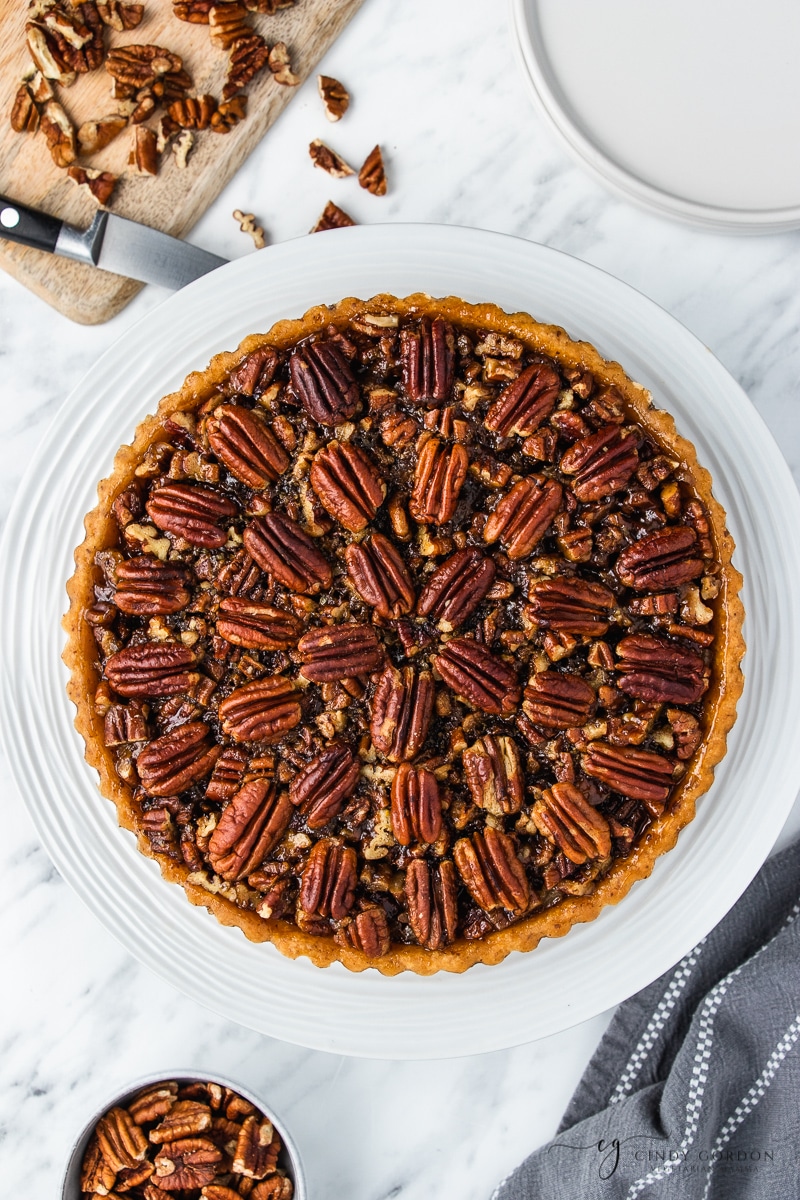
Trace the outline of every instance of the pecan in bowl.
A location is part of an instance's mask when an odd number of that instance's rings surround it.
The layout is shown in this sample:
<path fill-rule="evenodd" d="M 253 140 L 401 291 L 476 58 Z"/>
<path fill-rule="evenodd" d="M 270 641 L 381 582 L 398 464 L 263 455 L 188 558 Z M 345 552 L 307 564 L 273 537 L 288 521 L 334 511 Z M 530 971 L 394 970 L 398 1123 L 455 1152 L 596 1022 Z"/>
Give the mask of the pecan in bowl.
<path fill-rule="evenodd" d="M 279 1118 L 257 1096 L 226 1079 L 179 1071 L 133 1083 L 94 1113 L 73 1146 L 62 1186 L 62 1200 L 128 1195 L 134 1200 L 164 1200 L 174 1196 L 189 1200 L 307 1200 L 305 1178 L 296 1145 Z"/>
<path fill-rule="evenodd" d="M 455 971 L 529 948 L 616 903 L 672 847 L 721 760 L 741 689 L 742 611 L 725 518 L 693 449 L 645 390 L 591 347 L 527 316 L 451 299 L 383 296 L 320 307 L 246 340 L 164 400 L 120 454 L 88 524 L 69 591 L 67 664 L 87 754 L 123 824 L 191 901 L 287 955 L 386 973 Z"/>

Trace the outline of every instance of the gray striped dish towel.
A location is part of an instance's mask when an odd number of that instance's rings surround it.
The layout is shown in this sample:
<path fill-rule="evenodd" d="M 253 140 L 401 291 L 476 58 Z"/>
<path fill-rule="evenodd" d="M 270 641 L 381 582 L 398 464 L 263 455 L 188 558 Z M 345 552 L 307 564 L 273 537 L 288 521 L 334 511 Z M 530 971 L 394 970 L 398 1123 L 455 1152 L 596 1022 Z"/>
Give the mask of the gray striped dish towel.
<path fill-rule="evenodd" d="M 792 1200 L 800 1197 L 800 919 L 800 840 L 768 861 L 727 917 L 676 966 L 620 1007 L 578 1086 L 553 1141 L 534 1153 L 497 1187 L 493 1200 Z"/>

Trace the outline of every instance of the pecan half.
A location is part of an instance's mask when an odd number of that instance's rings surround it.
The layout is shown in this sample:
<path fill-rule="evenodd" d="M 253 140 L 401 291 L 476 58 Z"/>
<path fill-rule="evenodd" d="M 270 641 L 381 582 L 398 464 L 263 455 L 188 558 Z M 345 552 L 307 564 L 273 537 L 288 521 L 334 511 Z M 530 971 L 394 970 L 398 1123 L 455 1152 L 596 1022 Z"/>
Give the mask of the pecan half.
<path fill-rule="evenodd" d="M 291 1178 L 276 1174 L 257 1183 L 250 1193 L 250 1200 L 292 1200 L 294 1193 L 294 1188 Z M 281 7 L 287 7 L 284 3 Z"/>
<path fill-rule="evenodd" d="M 547 670 L 532 676 L 525 690 L 522 707 L 525 714 L 534 724 L 549 730 L 560 730 L 582 726 L 589 720 L 596 701 L 595 692 L 587 682 L 578 676 Z"/>
<path fill-rule="evenodd" d="M 524 786 L 520 759 L 516 744 L 511 737 L 486 734 L 465 750 L 462 756 L 465 779 L 474 803 L 488 812 L 500 816 L 519 812 L 523 804 Z"/>
<path fill-rule="evenodd" d="M 228 50 L 239 39 L 244 36 L 248 36 L 252 31 L 247 19 L 247 10 L 244 5 L 236 0 L 225 0 L 225 2 L 213 5 L 209 10 L 209 33 L 212 44 L 223 50 Z"/>
<path fill-rule="evenodd" d="M 114 1186 L 117 1172 L 106 1162 L 95 1135 L 90 1142 L 83 1160 L 80 1179 L 80 1190 L 84 1193 L 107 1195 L 111 1192 Z"/>
<path fill-rule="evenodd" d="M 409 510 L 413 518 L 420 523 L 442 524 L 452 519 L 456 509 L 460 492 L 466 478 L 469 462 L 469 457 L 466 448 L 457 442 L 447 448 L 438 437 L 431 437 L 424 444 L 417 461 L 412 492 L 409 502 Z"/>
<path fill-rule="evenodd" d="M 217 100 L 211 95 L 205 94 L 197 97 L 184 96 L 176 100 L 169 106 L 168 111 L 169 116 L 174 123 L 182 129 L 197 130 L 208 129 L 217 110 Z"/>
<path fill-rule="evenodd" d="M 413 584 L 400 552 L 386 536 L 374 532 L 370 537 L 359 543 L 352 543 L 346 547 L 344 554 L 349 577 L 358 595 L 375 609 L 378 615 L 385 619 L 395 619 L 410 612 L 414 605 L 415 593 Z"/>
<path fill-rule="evenodd" d="M 154 1176 L 160 1189 L 167 1191 L 194 1188 L 201 1188 L 212 1182 L 217 1172 L 217 1165 L 222 1159 L 222 1152 L 207 1138 L 195 1137 L 164 1144 L 155 1159 L 155 1171 Z"/>
<path fill-rule="evenodd" d="M 334 122 L 339 121 L 347 110 L 350 100 L 349 94 L 342 84 L 334 78 L 321 74 L 317 76 L 318 91 L 323 104 L 326 117 L 329 121 Z"/>
<path fill-rule="evenodd" d="M 318 451 L 312 463 L 309 476 L 311 485 L 326 511 L 345 528 L 352 532 L 362 532 L 374 518 L 386 495 L 386 487 L 373 461 L 366 452 L 350 443 L 333 440 Z"/>
<path fill-rule="evenodd" d="M 394 836 L 401 845 L 407 846 L 415 842 L 432 844 L 438 838 L 442 828 L 442 812 L 438 785 L 435 775 L 427 769 L 404 762 L 397 769 L 391 786 L 391 817 Z"/>
<path fill-rule="evenodd" d="M 338 814 L 357 786 L 361 767 L 345 744 L 334 744 L 327 747 L 300 771 L 291 782 L 288 795 L 292 803 L 302 809 L 309 829 L 317 829 L 324 826 Z"/>
<path fill-rule="evenodd" d="M 166 76 L 178 76 L 182 71 L 183 63 L 179 56 L 161 47 L 151 44 L 115 47 L 107 53 L 104 69 L 118 82 L 138 90 L 145 87 Z"/>
<path fill-rule="evenodd" d="M 250 81 L 268 64 L 269 54 L 269 47 L 262 36 L 252 31 L 236 40 L 230 50 L 228 71 L 222 94 L 224 101 L 228 101 L 245 88 Z"/>
<path fill-rule="evenodd" d="M 523 370 L 518 377 L 504 389 L 488 410 L 485 420 L 485 427 L 505 438 L 515 433 L 524 437 L 533 433 L 554 410 L 561 388 L 561 382 L 558 372 L 552 363 L 546 361 L 535 363 Z"/>
<path fill-rule="evenodd" d="M 514 670 L 480 643 L 466 638 L 452 638 L 432 661 L 443 680 L 460 698 L 482 711 L 498 715 L 511 715 L 520 701 L 521 690 Z"/>
<path fill-rule="evenodd" d="M 544 791 L 540 800 L 533 806 L 532 814 L 535 824 L 544 837 L 554 842 L 571 862 L 580 865 L 590 859 L 609 858 L 611 851 L 611 837 L 608 823 L 601 813 L 588 803 L 581 791 L 570 782 L 561 782 Z"/>
<path fill-rule="evenodd" d="M 279 650 L 295 645 L 303 627 L 303 622 L 292 614 L 269 605 L 252 601 L 242 597 L 227 597 L 220 602 L 216 626 L 217 634 L 233 644 L 251 649 L 270 650 Z"/>
<path fill-rule="evenodd" d="M 170 1111 L 176 1100 L 178 1091 L 177 1083 L 173 1081 L 167 1081 L 146 1088 L 135 1096 L 133 1100 L 128 1103 L 128 1112 L 137 1124 L 141 1125 L 156 1121 Z"/>
<path fill-rule="evenodd" d="M 280 361 L 277 352 L 270 346 L 261 346 L 246 356 L 235 370 L 228 377 L 226 391 L 233 395 L 259 396 L 272 381 Z"/>
<path fill-rule="evenodd" d="M 332 342 L 320 341 L 306 344 L 296 349 L 291 356 L 289 365 L 292 385 L 308 415 L 320 424 L 327 426 L 333 426 L 351 418 L 360 406 L 360 395 L 358 385 L 348 361 L 338 347 Z"/>
<path fill-rule="evenodd" d="M 146 504 L 146 510 L 150 518 L 157 527 L 183 539 L 191 544 L 209 548 L 220 548 L 227 540 L 227 533 L 219 527 L 219 522 L 235 515 L 237 508 L 233 501 L 212 488 L 202 484 L 167 483 L 154 490 Z"/>
<path fill-rule="evenodd" d="M 280 1148 L 280 1141 L 271 1122 L 263 1117 L 249 1114 L 242 1124 L 237 1140 L 232 1163 L 232 1171 L 249 1179 L 262 1179 L 275 1169 Z"/>
<path fill-rule="evenodd" d="M 375 196 L 384 196 L 387 191 L 387 183 L 384 164 L 380 147 L 376 145 L 368 155 L 359 171 L 358 180 L 360 186 Z"/>
<path fill-rule="evenodd" d="M 110 656 L 105 665 L 105 674 L 114 690 L 123 696 L 137 698 L 171 696 L 184 692 L 199 679 L 199 672 L 189 670 L 197 661 L 193 651 L 182 644 L 147 642 L 129 646 Z"/>
<path fill-rule="evenodd" d="M 305 913 L 340 920 L 347 915 L 354 902 L 357 883 L 357 860 L 355 850 L 350 847 L 345 847 L 329 839 L 321 839 L 311 848 L 302 877 L 298 902 Z"/>
<path fill-rule="evenodd" d="M 120 1107 L 113 1107 L 97 1122 L 96 1133 L 99 1148 L 105 1161 L 114 1172 L 134 1167 L 145 1158 L 148 1147 L 147 1139 L 140 1128 L 132 1119 L 127 1111 Z"/>
<path fill-rule="evenodd" d="M 340 946 L 354 948 L 360 951 L 370 958 L 382 957 L 390 950 L 391 938 L 384 909 L 372 907 L 361 912 L 348 924 L 341 927 L 334 935 L 334 939 Z"/>
<path fill-rule="evenodd" d="M 603 585 L 590 583 L 583 580 L 562 578 L 540 581 L 533 585 L 530 596 L 530 607 L 536 621 L 544 627 L 569 634 L 602 637 L 609 628 L 611 611 L 615 606 L 614 594 Z"/>
<path fill-rule="evenodd" d="M 687 526 L 674 526 L 662 529 L 635 542 L 620 553 L 615 564 L 616 575 L 624 585 L 639 591 L 645 590 L 670 588 L 700 576 L 704 570 L 704 562 L 699 550 L 695 530 Z"/>
<path fill-rule="evenodd" d="M 458 921 L 456 872 L 453 863 L 447 859 L 437 864 L 418 859 L 410 862 L 406 871 L 404 890 L 409 923 L 414 936 L 419 944 L 430 950 L 442 950 L 455 939 Z"/>
<path fill-rule="evenodd" d="M 450 632 L 465 622 L 486 596 L 493 584 L 496 572 L 495 563 L 473 547 L 457 551 L 434 571 L 424 587 L 417 604 L 417 614 L 433 618 L 442 632 Z"/>
<path fill-rule="evenodd" d="M 452 325 L 438 317 L 431 321 L 424 317 L 416 328 L 403 327 L 400 334 L 400 348 L 403 387 L 410 400 L 438 407 L 450 399 L 453 384 L 455 363 L 455 333 Z"/>
<path fill-rule="evenodd" d="M 225 880 L 234 881 L 244 877 L 256 869 L 280 840 L 289 825 L 293 810 L 287 794 L 277 794 L 275 783 L 262 777 L 247 782 L 233 797 L 222 813 L 210 839 L 208 849 L 211 866 Z"/>
<path fill-rule="evenodd" d="M 314 594 L 331 586 L 333 572 L 326 558 L 317 548 L 313 540 L 293 519 L 274 512 L 252 521 L 245 529 L 242 536 L 245 548 L 261 569 L 267 572 L 286 588 L 299 593 Z"/>
<path fill-rule="evenodd" d="M 434 703 L 434 683 L 430 672 L 424 671 L 418 674 L 410 665 L 398 670 L 389 664 L 379 678 L 371 704 L 370 731 L 372 742 L 376 749 L 391 762 L 399 763 L 413 758 L 420 752 L 428 733 Z"/>
<path fill-rule="evenodd" d="M 623 490 L 638 466 L 638 434 L 633 430 L 623 430 L 616 424 L 608 424 L 601 427 L 597 432 L 579 440 L 562 456 L 559 466 L 563 473 L 576 476 L 571 485 L 576 497 L 583 503 L 597 500 Z"/>
<path fill-rule="evenodd" d="M 700 654 L 658 637 L 638 633 L 622 639 L 615 648 L 620 660 L 616 668 L 619 674 L 617 686 L 629 695 L 653 703 L 693 704 L 707 691 L 710 672 Z"/>
<path fill-rule="evenodd" d="M 144 555 L 121 561 L 116 568 L 113 600 L 119 610 L 130 615 L 167 615 L 179 612 L 187 605 L 191 597 L 188 572 L 185 568 L 158 559 L 150 555 Z"/>
<path fill-rule="evenodd" d="M 141 750 L 136 761 L 136 765 L 142 787 L 150 796 L 171 796 L 176 795 L 209 774 L 221 752 L 221 748 L 209 742 L 210 729 L 202 722 L 190 722 L 167 734 L 154 740 Z"/>
<path fill-rule="evenodd" d="M 215 765 L 206 789 L 206 798 L 215 801 L 224 801 L 230 799 L 241 786 L 247 761 L 245 753 L 233 747 L 229 747 L 223 750 Z"/>
<path fill-rule="evenodd" d="M 106 25 L 119 32 L 128 31 L 138 26 L 143 18 L 144 8 L 143 3 L 124 3 L 119 0 L 97 0 L 96 7 L 101 20 Z"/>
<path fill-rule="evenodd" d="M 586 774 L 607 784 L 611 789 L 631 798 L 640 800 L 652 815 L 660 815 L 672 786 L 673 766 L 671 761 L 656 753 L 628 746 L 617 747 L 598 741 L 591 743 L 588 751 L 581 756 L 581 765 Z"/>
<path fill-rule="evenodd" d="M 135 700 L 128 705 L 112 705 L 105 714 L 103 741 L 106 746 L 114 746 L 147 741 L 149 737 L 147 722 L 141 705 Z"/>
<path fill-rule="evenodd" d="M 303 664 L 301 671 L 304 678 L 316 683 L 333 682 L 358 676 L 370 674 L 381 667 L 384 656 L 383 648 L 371 626 L 357 623 L 343 623 L 338 625 L 318 628 L 310 630 L 300 638 L 297 648 Z"/>
<path fill-rule="evenodd" d="M 557 481 L 535 475 L 520 480 L 500 500 L 486 522 L 483 533 L 484 540 L 488 545 L 499 539 L 509 558 L 518 559 L 528 556 L 546 533 L 560 507 L 563 489 Z"/>
<path fill-rule="evenodd" d="M 158 1125 L 150 1131 L 148 1136 L 151 1143 L 158 1145 L 196 1135 L 210 1128 L 212 1123 L 212 1114 L 208 1105 L 193 1099 L 184 1099 L 173 1103 Z"/>
<path fill-rule="evenodd" d="M 471 838 L 463 838 L 456 842 L 453 854 L 455 863 L 463 881 L 475 902 L 486 912 L 501 908 L 518 916 L 527 908 L 530 900 L 530 888 L 524 867 L 517 855 L 513 839 L 508 835 L 488 826 L 483 832 L 474 833 Z"/>
<path fill-rule="evenodd" d="M 237 404 L 222 404 L 213 414 L 205 426 L 211 448 L 229 471 L 249 487 L 260 489 L 274 483 L 289 465 L 289 456 L 270 428 L 258 414 Z"/>
<path fill-rule="evenodd" d="M 274 742 L 280 740 L 284 734 L 298 725 L 301 719 L 300 694 L 291 681 L 279 676 L 271 676 L 242 686 L 234 690 L 219 706 L 219 714 L 223 731 L 237 742 L 253 742 L 257 741 Z"/>

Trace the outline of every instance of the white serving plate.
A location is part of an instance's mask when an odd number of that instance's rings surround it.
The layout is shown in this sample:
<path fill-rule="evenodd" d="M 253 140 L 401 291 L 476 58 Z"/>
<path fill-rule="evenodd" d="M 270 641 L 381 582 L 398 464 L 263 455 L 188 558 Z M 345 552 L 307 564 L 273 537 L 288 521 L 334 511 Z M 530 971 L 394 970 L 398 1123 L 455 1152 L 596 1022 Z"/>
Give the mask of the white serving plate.
<path fill-rule="evenodd" d="M 794 151 L 800 140 L 800 73 L 795 69 L 800 47 L 800 7 L 795 0 L 762 0 L 755 9 L 749 0 L 672 0 L 662 4 L 636 0 L 509 0 L 512 34 L 522 69 L 536 106 L 572 154 L 602 182 L 621 195 L 659 213 L 714 230 L 743 233 L 774 232 L 800 227 L 800 157 Z"/>
<path fill-rule="evenodd" d="M 798 787 L 797 730 L 800 719 L 800 633 L 795 611 L 800 590 L 800 498 L 775 443 L 741 389 L 708 350 L 666 312 L 622 282 L 560 252 L 503 235 L 453 227 L 398 225 L 351 228 L 296 240 L 234 262 L 176 294 L 130 329 L 92 368 L 58 413 L 19 491 L 4 537 L 5 570 L 0 588 L 1 724 L 12 769 L 46 849 L 60 872 L 130 953 L 198 1002 L 251 1028 L 310 1047 L 360 1056 L 410 1058 L 454 1056 L 508 1047 L 565 1029 L 620 1002 L 671 966 L 719 921 L 755 875 L 784 823 Z M 163 882 L 155 863 L 138 854 L 133 835 L 117 828 L 115 808 L 98 793 L 95 773 L 86 766 L 66 692 L 61 623 L 74 548 L 82 539 L 82 517 L 96 503 L 95 482 L 109 472 L 115 451 L 164 394 L 221 349 L 235 348 L 241 338 L 321 302 L 388 291 L 401 296 L 419 290 L 527 311 L 593 343 L 653 391 L 710 469 L 737 545 L 735 561 L 745 578 L 746 685 L 727 756 L 678 845 L 620 905 L 527 955 L 515 954 L 495 967 L 476 966 L 462 975 L 384 977 L 372 969 L 360 974 L 284 958 L 270 945 L 255 945 L 188 902 L 180 888 Z"/>

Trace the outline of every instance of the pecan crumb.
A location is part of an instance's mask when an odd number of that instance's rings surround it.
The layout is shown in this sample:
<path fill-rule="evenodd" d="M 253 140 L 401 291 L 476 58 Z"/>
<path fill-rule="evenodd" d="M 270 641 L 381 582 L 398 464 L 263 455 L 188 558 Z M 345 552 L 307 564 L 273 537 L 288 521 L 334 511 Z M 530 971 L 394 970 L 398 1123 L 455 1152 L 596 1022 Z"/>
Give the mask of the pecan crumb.
<path fill-rule="evenodd" d="M 350 226 L 354 226 L 356 222 L 345 212 L 330 200 L 315 224 L 310 231 L 311 233 Z"/>
<path fill-rule="evenodd" d="M 241 231 L 250 235 L 252 238 L 256 249 L 260 249 L 266 247 L 266 241 L 263 230 L 260 226 L 256 224 L 254 214 L 250 213 L 245 213 L 241 210 L 235 209 L 232 214 L 235 220 L 239 222 Z"/>
<path fill-rule="evenodd" d="M 320 74 L 317 79 L 319 93 L 323 103 L 326 117 L 329 121 L 334 122 L 339 121 L 349 107 L 350 95 L 341 83 L 333 77 Z"/>
<path fill-rule="evenodd" d="M 380 146 L 376 145 L 367 157 L 359 173 L 358 178 L 360 186 L 374 195 L 379 196 L 386 195 L 387 185 L 384 166 Z"/>
<path fill-rule="evenodd" d="M 345 178 L 355 174 L 354 170 L 336 153 L 327 146 L 320 139 L 316 139 L 309 144 L 309 153 L 314 165 L 336 178 Z"/>

